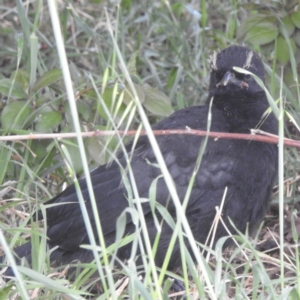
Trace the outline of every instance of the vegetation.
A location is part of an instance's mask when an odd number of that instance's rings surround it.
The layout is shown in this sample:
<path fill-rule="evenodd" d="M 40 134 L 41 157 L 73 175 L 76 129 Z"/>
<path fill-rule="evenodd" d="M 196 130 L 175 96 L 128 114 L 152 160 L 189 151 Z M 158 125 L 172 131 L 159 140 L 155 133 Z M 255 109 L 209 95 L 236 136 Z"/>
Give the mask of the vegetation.
<path fill-rule="evenodd" d="M 182 281 L 188 292 L 176 293 L 170 292 L 171 280 L 163 281 L 167 271 L 151 269 L 152 249 L 146 249 L 150 263 L 145 260 L 145 268 L 149 271 L 143 279 L 134 263 L 134 252 L 127 265 L 121 263 L 122 267 L 114 268 L 104 253 L 96 263 L 83 265 L 75 279 L 65 277 L 66 270 L 51 268 L 45 248 L 45 226 L 34 221 L 31 214 L 39 208 L 45 209 L 42 203 L 58 193 L 82 174 L 88 175 L 88 170 L 115 158 L 114 154 L 132 137 L 117 135 L 86 138 L 83 145 L 80 139 L 50 139 L 4 140 L 8 136 L 82 131 L 139 129 L 148 121 L 152 124 L 176 110 L 188 106 L 201 104 L 206 98 L 210 71 L 208 58 L 214 51 L 235 43 L 247 45 L 260 53 L 266 63 L 267 85 L 281 112 L 279 136 L 281 140 L 279 148 L 283 150 L 283 128 L 285 137 L 299 139 L 300 119 L 299 67 L 300 63 L 300 10 L 298 1 L 258 1 L 251 3 L 245 0 L 183 1 L 138 1 L 134 0 L 112 1 L 89 0 L 77 1 L 57 1 L 57 12 L 52 6 L 56 1 L 4 1 L 0 9 L 0 66 L 0 116 L 2 140 L 0 146 L 0 227 L 0 251 L 9 256 L 10 249 L 25 242 L 28 237 L 32 237 L 35 250 L 32 269 L 27 266 L 15 267 L 17 277 L 8 282 L 1 279 L 0 299 L 131 299 L 161 299 L 186 297 L 190 299 L 300 299 L 300 267 L 298 250 L 300 183 L 300 162 L 298 149 L 286 147 L 279 163 L 279 178 L 270 212 L 259 234 L 252 240 L 242 234 L 236 237 L 238 247 L 222 253 L 223 238 L 204 258 L 199 269 L 186 257 L 186 267 L 171 276 Z M 143 228 L 131 237 L 137 244 L 147 232 Z M 123 225 L 121 217 L 117 225 L 118 232 L 122 232 Z M 143 217 L 135 210 L 131 215 L 139 220 Z M 96 271 L 101 274 L 100 279 L 90 276 Z M 115 250 L 111 247 L 104 252 L 113 254 Z M 68 63 L 63 65 L 65 50 Z M 98 247 L 90 246 L 97 252 Z M 68 81 L 68 71 L 72 77 Z M 183 233 L 179 230 L 179 239 Z"/>

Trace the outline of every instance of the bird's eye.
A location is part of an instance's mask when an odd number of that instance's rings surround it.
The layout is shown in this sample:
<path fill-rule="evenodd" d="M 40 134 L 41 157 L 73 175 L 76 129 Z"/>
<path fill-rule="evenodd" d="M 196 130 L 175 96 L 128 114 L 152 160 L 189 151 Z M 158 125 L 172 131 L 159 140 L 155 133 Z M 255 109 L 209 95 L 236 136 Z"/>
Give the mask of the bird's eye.
<path fill-rule="evenodd" d="M 249 80 L 251 79 L 251 75 L 249 74 L 244 74 L 244 80 L 248 81 Z"/>
<path fill-rule="evenodd" d="M 215 72 L 214 76 L 217 81 L 223 80 L 222 79 L 224 75 L 224 73 L 220 72 Z"/>

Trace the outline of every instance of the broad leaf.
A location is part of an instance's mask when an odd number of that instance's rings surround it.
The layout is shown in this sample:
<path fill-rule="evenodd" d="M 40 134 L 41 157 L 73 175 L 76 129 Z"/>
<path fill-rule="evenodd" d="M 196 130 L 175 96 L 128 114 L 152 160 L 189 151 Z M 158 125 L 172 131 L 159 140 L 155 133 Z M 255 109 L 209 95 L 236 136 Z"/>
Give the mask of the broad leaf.
<path fill-rule="evenodd" d="M 54 83 L 58 80 L 62 78 L 62 71 L 59 69 L 55 69 L 48 71 L 41 76 L 35 83 L 33 88 L 33 92 L 36 92 L 42 88 L 47 87 Z"/>
<path fill-rule="evenodd" d="M 288 15 L 282 19 L 283 24 L 280 25 L 280 31 L 283 35 L 283 28 L 284 28 L 288 35 L 289 36 L 290 36 L 294 33 L 295 29 L 295 26 L 290 16 Z"/>
<path fill-rule="evenodd" d="M 292 13 L 291 18 L 293 22 L 297 28 L 300 28 L 300 11 L 296 11 Z"/>
<path fill-rule="evenodd" d="M 293 36 L 293 39 L 298 47 L 300 47 L 300 30 L 296 30 L 296 32 Z"/>
<path fill-rule="evenodd" d="M 145 96 L 144 92 L 143 87 L 134 83 L 134 85 L 133 83 L 136 92 L 139 99 L 140 103 L 143 103 L 145 100 Z M 123 102 L 127 105 L 133 100 L 133 95 L 130 90 L 130 88 L 126 86 L 124 92 Z"/>
<path fill-rule="evenodd" d="M 41 115 L 39 120 L 36 125 L 36 131 L 45 133 L 49 132 L 53 132 L 60 124 L 62 120 L 62 117 L 60 113 L 55 111 L 49 111 L 51 112 L 46 112 Z"/>
<path fill-rule="evenodd" d="M 79 149 L 77 145 L 77 140 L 75 139 L 67 139 L 69 140 L 64 140 L 63 142 L 67 149 L 70 156 L 72 165 L 76 173 L 81 173 L 83 169 L 81 157 Z M 87 154 L 88 164 L 90 160 L 90 159 Z"/>
<path fill-rule="evenodd" d="M 107 137 L 91 137 L 93 138 L 88 138 L 85 140 L 85 144 L 87 148 L 88 152 L 90 156 L 96 163 L 100 165 L 106 163 L 105 154 L 106 154 L 104 150 L 105 140 L 106 142 Z"/>
<path fill-rule="evenodd" d="M 136 59 L 139 53 L 139 51 L 135 51 L 131 56 L 129 61 L 127 65 L 128 72 L 131 74 L 136 74 Z"/>
<path fill-rule="evenodd" d="M 121 95 L 119 86 L 117 83 L 113 86 L 109 85 L 106 87 L 102 97 L 106 106 L 107 106 L 108 110 L 112 116 L 116 116 L 117 119 L 122 117 L 122 115 L 126 109 L 126 105 L 123 103 L 118 102 L 123 100 L 120 98 L 120 94 Z M 108 120 L 109 119 L 102 104 L 98 101 L 97 110 L 100 115 L 104 120 Z"/>
<path fill-rule="evenodd" d="M 13 83 L 12 79 L 5 78 L 0 80 L 0 93 L 6 96 L 10 96 L 14 98 L 21 99 L 26 99 L 27 97 L 27 95 L 20 84 L 16 81 Z"/>
<path fill-rule="evenodd" d="M 15 79 L 15 81 L 19 83 L 22 86 L 23 90 L 27 92 L 28 90 L 30 74 L 25 70 L 20 69 L 13 72 L 10 77 L 12 80 Z"/>
<path fill-rule="evenodd" d="M 6 105 L 2 112 L 1 117 L 1 119 L 2 127 L 6 129 L 20 129 L 23 127 L 26 120 L 30 114 L 32 110 L 28 107 L 28 103 L 24 101 L 13 101 Z"/>
<path fill-rule="evenodd" d="M 274 41 L 278 34 L 278 29 L 275 24 L 269 23 L 260 23 L 250 28 L 246 35 L 245 41 L 251 44 L 256 45 L 263 45 L 271 42 Z"/>
<path fill-rule="evenodd" d="M 277 40 L 277 45 L 276 49 L 277 55 L 277 59 L 280 63 L 285 64 L 290 61 L 290 56 L 289 47 L 284 37 L 283 36 L 279 36 Z M 294 54 L 295 51 L 296 49 L 295 41 L 294 43 L 293 39 L 290 39 L 291 46 Z"/>
<path fill-rule="evenodd" d="M 171 103 L 170 99 L 163 93 L 147 84 L 142 85 L 144 92 L 145 96 L 145 100 L 143 104 L 149 111 L 156 115 L 165 116 L 167 116 L 174 112 Z"/>
<path fill-rule="evenodd" d="M 78 112 L 81 117 L 86 121 L 88 121 L 92 115 L 92 111 L 91 108 L 88 103 L 87 103 L 83 101 L 79 100 L 77 102 L 76 100 L 77 108 Z"/>
<path fill-rule="evenodd" d="M 246 36 L 252 27 L 253 29 L 253 27 L 263 23 L 271 23 L 271 24 L 276 22 L 276 18 L 274 17 L 269 17 L 271 16 L 266 17 L 265 15 L 258 14 L 260 15 L 254 15 L 249 17 L 246 21 L 242 23 L 238 30 L 238 39 L 242 39 L 246 37 Z"/>
<path fill-rule="evenodd" d="M 8 284 L 10 285 L 7 285 L 1 288 L 0 293 L 0 299 L 9 299 L 9 295 L 10 291 L 14 288 L 14 285 L 12 284 Z"/>

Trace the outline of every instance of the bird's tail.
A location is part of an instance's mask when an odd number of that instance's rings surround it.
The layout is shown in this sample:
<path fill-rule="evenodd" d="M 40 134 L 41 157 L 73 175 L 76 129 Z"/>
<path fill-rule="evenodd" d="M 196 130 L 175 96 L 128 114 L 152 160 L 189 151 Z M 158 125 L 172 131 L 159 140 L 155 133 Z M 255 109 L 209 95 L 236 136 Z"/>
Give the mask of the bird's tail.
<path fill-rule="evenodd" d="M 18 247 L 13 250 L 14 255 L 17 264 L 20 264 L 21 259 L 24 258 L 25 258 L 29 265 L 31 265 L 31 241 L 28 242 Z M 8 276 L 14 276 L 14 274 L 12 268 L 9 267 L 4 273 L 3 275 Z M 5 256 L 4 254 L 1 258 L 0 256 L 0 263 L 3 264 L 3 263 Z M 2 265 L 2 268 L 6 266 L 4 266 Z"/>

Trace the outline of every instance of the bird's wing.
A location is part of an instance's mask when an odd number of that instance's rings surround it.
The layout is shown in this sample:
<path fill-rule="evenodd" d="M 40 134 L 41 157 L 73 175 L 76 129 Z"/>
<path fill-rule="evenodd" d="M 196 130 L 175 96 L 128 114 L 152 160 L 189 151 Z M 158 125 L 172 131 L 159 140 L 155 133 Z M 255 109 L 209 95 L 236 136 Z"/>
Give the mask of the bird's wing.
<path fill-rule="evenodd" d="M 71 250 L 88 241 L 86 230 L 74 185 L 72 185 L 59 195 L 46 203 L 48 206 L 47 210 L 48 234 L 51 245 L 59 245 L 61 249 Z M 128 205 L 128 193 L 124 184 L 124 175 L 129 173 L 119 171 L 121 166 L 126 170 L 126 160 L 121 153 L 118 163 L 115 161 L 107 165 L 99 167 L 91 173 L 91 177 L 101 223 L 103 234 L 107 235 L 115 231 L 116 220 Z M 197 136 L 180 135 L 158 136 L 157 140 L 169 171 L 175 183 L 180 198 L 182 201 L 194 169 L 202 138 Z M 127 150 L 131 159 L 131 165 L 139 193 L 139 197 L 148 199 L 149 189 L 154 179 L 162 175 L 154 154 L 146 136 L 140 138 L 133 152 L 131 152 L 132 143 L 127 145 Z M 206 119 L 206 112 L 201 108 L 196 107 L 182 110 L 154 126 L 154 129 L 169 129 L 190 127 L 205 129 Z M 171 213 L 176 211 L 170 198 L 168 189 L 162 177 L 157 180 L 156 201 L 167 207 Z M 83 196 L 92 226 L 95 230 L 95 222 L 90 199 L 85 179 L 79 181 Z M 152 210 L 147 203 L 143 205 L 144 214 L 148 214 Z M 196 189 L 197 197 L 192 197 L 199 199 L 201 191 Z M 202 120 L 198 116 L 205 116 Z M 192 124 L 190 120 L 194 120 Z"/>
<path fill-rule="evenodd" d="M 46 203 L 47 211 L 48 235 L 51 245 L 59 245 L 61 249 L 69 250 L 73 250 L 78 247 L 81 243 L 87 243 L 88 239 L 85 225 L 80 206 L 79 207 L 78 197 L 74 185 L 72 185 L 56 197 Z M 122 183 L 122 178 L 118 164 L 113 163 L 108 166 L 102 166 L 91 173 L 91 178 L 94 190 L 95 197 L 98 209 L 100 213 L 100 219 L 104 234 L 108 233 L 114 228 L 116 220 L 120 214 L 128 205 L 124 189 Z M 95 221 L 89 194 L 85 178 L 79 181 L 82 194 L 92 227 L 95 229 Z"/>

